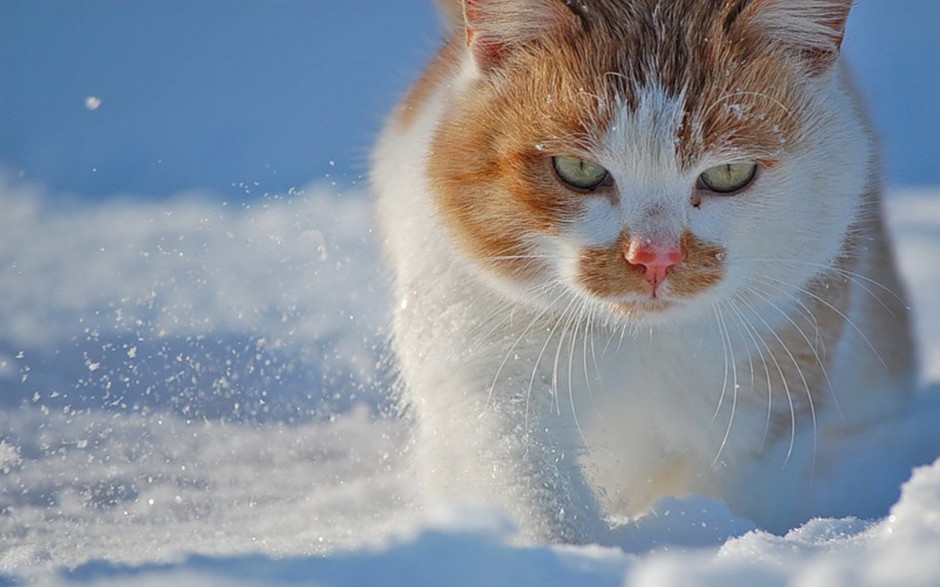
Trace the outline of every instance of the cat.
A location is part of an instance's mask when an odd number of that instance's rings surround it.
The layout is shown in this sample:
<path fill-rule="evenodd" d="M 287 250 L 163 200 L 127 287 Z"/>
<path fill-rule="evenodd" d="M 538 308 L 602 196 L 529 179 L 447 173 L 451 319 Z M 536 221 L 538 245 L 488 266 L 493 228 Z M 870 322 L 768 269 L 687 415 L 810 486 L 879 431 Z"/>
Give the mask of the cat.
<path fill-rule="evenodd" d="M 600 542 L 614 524 L 641 516 L 663 497 L 698 494 L 718 499 L 764 528 L 782 530 L 826 510 L 825 500 L 813 498 L 814 481 L 840 460 L 838 444 L 903 408 L 914 386 L 916 370 L 907 306 L 881 213 L 879 165 L 870 124 L 839 56 L 850 0 L 454 0 L 438 2 L 449 17 L 451 37 L 391 116 L 374 148 L 372 175 L 383 244 L 394 278 L 393 344 L 404 402 L 415 423 L 414 455 L 428 500 L 495 502 L 519 522 L 521 541 Z M 864 503 L 866 487 L 859 487 L 852 503 Z"/>

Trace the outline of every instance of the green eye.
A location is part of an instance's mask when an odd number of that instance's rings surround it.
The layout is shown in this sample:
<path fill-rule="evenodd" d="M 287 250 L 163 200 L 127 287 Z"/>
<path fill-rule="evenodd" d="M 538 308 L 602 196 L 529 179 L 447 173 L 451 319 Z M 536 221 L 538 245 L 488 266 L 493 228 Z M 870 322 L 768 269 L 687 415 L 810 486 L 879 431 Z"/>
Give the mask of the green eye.
<path fill-rule="evenodd" d="M 588 161 L 573 157 L 558 156 L 553 158 L 553 165 L 556 173 L 561 180 L 572 187 L 581 190 L 594 190 L 608 180 L 610 174 L 604 167 Z"/>
<path fill-rule="evenodd" d="M 728 194 L 736 192 L 748 186 L 755 177 L 758 167 L 756 163 L 750 162 L 734 163 L 721 165 L 708 170 L 699 177 L 700 187 L 719 194 Z"/>

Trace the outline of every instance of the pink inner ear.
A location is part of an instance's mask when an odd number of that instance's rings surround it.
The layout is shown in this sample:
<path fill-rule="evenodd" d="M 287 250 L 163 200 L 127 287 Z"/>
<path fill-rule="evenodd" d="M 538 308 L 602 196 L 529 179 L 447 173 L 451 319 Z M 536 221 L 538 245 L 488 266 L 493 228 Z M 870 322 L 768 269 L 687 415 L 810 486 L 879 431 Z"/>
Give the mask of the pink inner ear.
<path fill-rule="evenodd" d="M 500 63 L 505 44 L 499 42 L 491 35 L 486 35 L 477 24 L 485 22 L 487 16 L 484 9 L 479 8 L 480 0 L 464 0 L 464 13 L 466 25 L 466 42 L 480 66 L 485 69 Z"/>
<path fill-rule="evenodd" d="M 498 65 L 502 60 L 504 45 L 498 43 L 485 38 L 481 38 L 473 33 L 472 29 L 468 29 L 467 33 L 470 45 L 478 64 L 485 69 Z M 474 41 L 473 37 L 477 37 Z"/>
<path fill-rule="evenodd" d="M 545 39 L 549 35 L 572 30 L 580 25 L 580 19 L 570 7 L 560 0 L 464 0 L 464 15 L 467 44 L 478 64 L 484 69 L 499 65 L 514 48 L 520 48 Z"/>

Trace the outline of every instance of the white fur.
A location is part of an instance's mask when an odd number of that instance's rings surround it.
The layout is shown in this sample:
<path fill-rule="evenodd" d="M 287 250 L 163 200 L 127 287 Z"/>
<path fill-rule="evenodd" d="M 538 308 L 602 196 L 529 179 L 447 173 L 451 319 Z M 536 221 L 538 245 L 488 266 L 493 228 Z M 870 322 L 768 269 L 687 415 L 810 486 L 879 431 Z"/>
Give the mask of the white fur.
<path fill-rule="evenodd" d="M 716 199 L 695 210 L 688 205 L 689 189 L 698 173 L 717 162 L 704 158 L 699 169 L 682 171 L 673 156 L 675 131 L 683 106 L 651 87 L 634 115 L 623 109 L 596 156 L 625 190 L 616 205 L 601 197 L 588 203 L 586 212 L 562 238 L 538 238 L 537 253 L 558 258 L 554 274 L 545 280 L 559 285 L 538 291 L 494 280 L 458 251 L 440 220 L 425 171 L 432 135 L 454 94 L 465 89 L 460 79 L 442 85 L 409 126 L 390 125 L 375 150 L 374 182 L 379 193 L 378 210 L 395 279 L 394 345 L 407 401 L 417 421 L 416 457 L 430 499 L 477 500 L 502 504 L 519 520 L 527 539 L 604 540 L 605 518 L 641 514 L 674 475 L 681 490 L 718 496 L 760 523 L 775 526 L 815 512 L 804 491 L 790 491 L 810 478 L 819 430 L 801 420 L 797 437 L 785 436 L 777 446 L 763 446 L 768 424 L 766 393 L 743 393 L 775 366 L 757 361 L 759 339 L 773 341 L 772 329 L 787 323 L 806 282 L 836 257 L 869 180 L 870 141 L 838 72 L 821 84 L 814 145 L 763 176 L 748 197 Z M 634 231 L 677 235 L 686 228 L 727 248 L 727 275 L 720 285 L 665 319 L 622 326 L 574 283 L 574 259 L 582 245 L 611 243 L 625 224 Z M 852 402 L 857 386 L 889 385 L 885 378 L 859 383 L 839 358 L 831 376 L 844 402 Z M 768 291 L 766 277 L 781 285 L 771 301 L 747 292 L 748 286 Z M 738 293 L 748 302 L 732 310 L 726 301 Z M 741 315 L 747 315 L 753 331 L 740 326 Z M 765 480 L 751 491 L 745 479 Z M 779 400 L 772 409 L 788 410 Z"/>

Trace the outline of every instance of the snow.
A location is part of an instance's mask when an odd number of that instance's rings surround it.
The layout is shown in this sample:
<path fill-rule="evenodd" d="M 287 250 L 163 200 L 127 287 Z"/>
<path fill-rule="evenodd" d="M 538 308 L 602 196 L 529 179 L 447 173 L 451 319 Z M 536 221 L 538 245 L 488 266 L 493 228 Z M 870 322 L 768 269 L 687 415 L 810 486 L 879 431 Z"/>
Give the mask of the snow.
<path fill-rule="evenodd" d="M 338 2 L 151 2 L 34 0 L 0 5 L 0 248 L 0 585 L 469 585 L 764 585 L 837 586 L 940 585 L 940 289 L 940 170 L 934 138 L 940 131 L 940 69 L 922 67 L 937 51 L 940 6 L 932 0 L 857 3 L 845 46 L 884 135 L 890 183 L 888 209 L 902 271 L 910 288 L 923 365 L 921 389 L 911 410 L 881 424 L 819 477 L 834 508 L 863 516 L 812 520 L 780 536 L 761 531 L 717 502 L 698 497 L 664 500 L 649 516 L 619 528 L 615 546 L 518 546 L 511 520 L 485 504 L 442 504 L 422 511 L 408 464 L 408 426 L 393 409 L 390 368 L 384 358 L 388 299 L 362 156 L 385 112 L 436 44 L 436 18 L 425 0 L 401 0 L 392 11 L 365 0 Z M 877 484 L 878 503 L 859 503 L 852 488 L 861 482 Z M 362 38 L 383 38 L 383 50 L 346 34 L 351 21 Z M 860 480 L 854 460 L 879 474 Z"/>
<path fill-rule="evenodd" d="M 718 503 L 697 497 L 665 500 L 647 517 L 620 528 L 616 547 L 516 546 L 511 521 L 484 505 L 444 504 L 429 512 L 419 510 L 407 464 L 407 424 L 390 409 L 388 368 L 382 361 L 385 281 L 365 190 L 313 186 L 284 197 L 235 206 L 192 195 L 161 202 L 61 200 L 36 187 L 7 182 L 0 187 L 0 259 L 6 269 L 0 285 L 0 312 L 6 325 L 0 337 L 0 473 L 0 572 L 37 584 L 138 585 L 176 583 L 182 585 L 377 584 L 392 576 L 399 584 L 628 585 L 889 585 L 940 585 L 940 471 L 940 461 L 917 470 L 898 498 L 898 489 L 915 465 L 928 464 L 940 455 L 939 331 L 935 303 L 940 274 L 930 259 L 940 245 L 940 193 L 933 188 L 892 193 L 888 209 L 899 238 L 899 256 L 910 281 L 927 368 L 922 392 L 911 411 L 872 430 L 864 444 L 847 447 L 847 463 L 857 458 L 878 469 L 885 509 L 870 519 L 816 519 L 782 537 L 762 532 Z M 830 497 L 850 511 L 865 506 L 851 500 L 855 478 L 826 471 Z"/>

